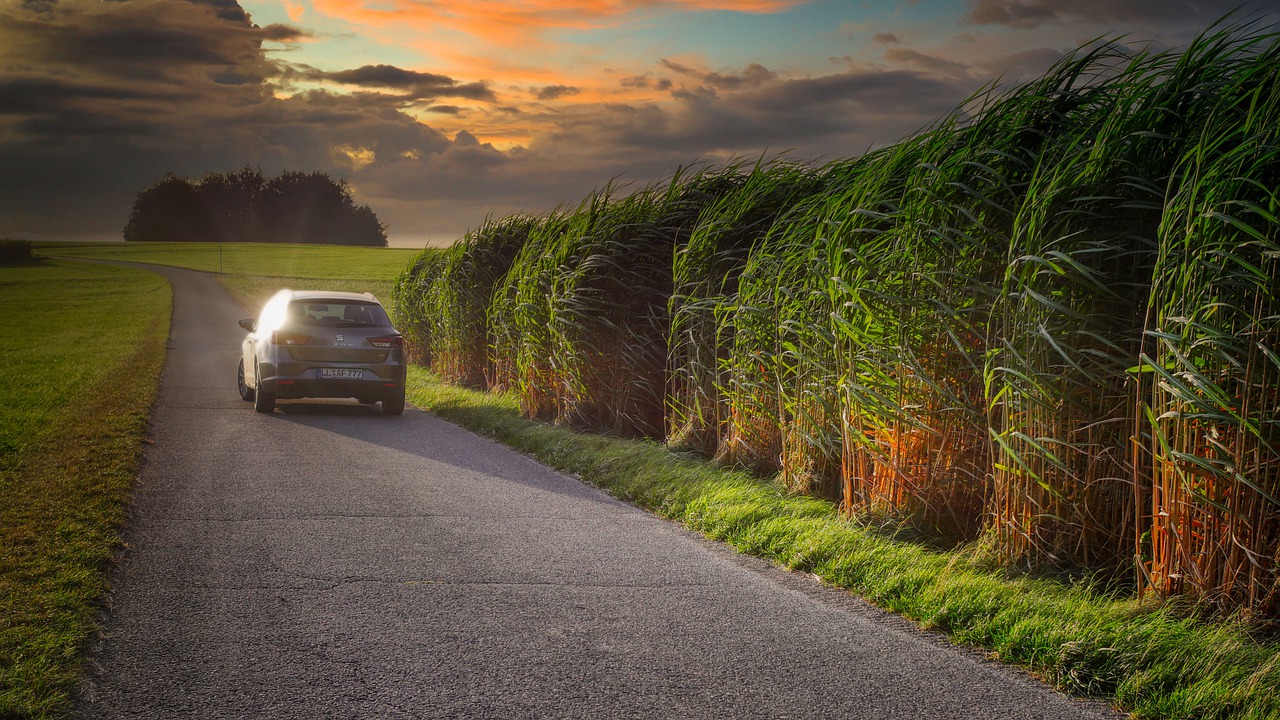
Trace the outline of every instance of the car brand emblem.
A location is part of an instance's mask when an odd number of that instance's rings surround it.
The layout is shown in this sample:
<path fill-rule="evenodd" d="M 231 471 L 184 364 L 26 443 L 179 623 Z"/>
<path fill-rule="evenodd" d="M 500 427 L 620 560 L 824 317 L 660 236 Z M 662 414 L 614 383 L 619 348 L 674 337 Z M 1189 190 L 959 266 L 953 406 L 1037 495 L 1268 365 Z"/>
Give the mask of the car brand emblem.
<path fill-rule="evenodd" d="M 336 343 L 337 342 L 343 342 L 344 340 L 344 335 L 340 334 L 337 334 L 335 338 Z"/>

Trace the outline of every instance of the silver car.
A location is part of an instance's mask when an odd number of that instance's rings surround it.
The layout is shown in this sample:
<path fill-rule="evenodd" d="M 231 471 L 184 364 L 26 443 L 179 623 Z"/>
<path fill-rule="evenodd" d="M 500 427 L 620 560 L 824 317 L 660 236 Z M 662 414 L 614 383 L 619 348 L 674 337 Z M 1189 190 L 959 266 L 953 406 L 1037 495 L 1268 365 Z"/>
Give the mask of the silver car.
<path fill-rule="evenodd" d="M 238 389 L 243 400 L 252 401 L 257 412 L 272 413 L 277 400 L 310 397 L 337 398 L 352 397 L 367 405 L 381 402 L 384 414 L 399 415 L 404 411 L 406 368 L 402 336 L 392 325 L 382 305 L 372 295 L 340 292 L 281 290 L 264 307 L 259 319 L 245 319 L 238 322 L 248 333 L 243 342 L 238 375 Z"/>

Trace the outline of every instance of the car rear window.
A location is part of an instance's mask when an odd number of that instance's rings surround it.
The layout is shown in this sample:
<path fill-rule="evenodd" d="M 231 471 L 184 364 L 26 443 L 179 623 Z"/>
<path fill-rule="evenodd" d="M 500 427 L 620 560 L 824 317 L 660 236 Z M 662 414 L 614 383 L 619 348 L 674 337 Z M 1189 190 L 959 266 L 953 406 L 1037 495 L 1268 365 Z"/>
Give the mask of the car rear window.
<path fill-rule="evenodd" d="M 339 302 L 319 300 L 300 300 L 289 303 L 289 316 L 294 324 L 308 326 L 339 327 L 390 327 L 390 321 L 383 308 L 378 303 L 356 302 Z"/>

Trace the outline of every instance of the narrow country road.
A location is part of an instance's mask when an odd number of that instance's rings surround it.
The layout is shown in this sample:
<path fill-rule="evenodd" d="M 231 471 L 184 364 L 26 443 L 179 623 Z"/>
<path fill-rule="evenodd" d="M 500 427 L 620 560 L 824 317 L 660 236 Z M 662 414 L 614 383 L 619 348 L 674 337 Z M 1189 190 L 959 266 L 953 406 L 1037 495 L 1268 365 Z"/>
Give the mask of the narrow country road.
<path fill-rule="evenodd" d="M 244 312 L 208 274 L 155 267 L 174 283 L 174 318 L 168 361 L 126 538 L 129 548 L 111 577 L 114 593 L 103 640 L 93 656 L 76 715 L 85 718 L 617 718 L 1068 719 L 1116 717 L 1102 706 L 1064 697 L 1024 675 L 942 642 L 839 591 L 738 555 L 419 410 L 391 418 L 351 401 L 284 401 L 273 415 L 258 414 L 236 396 L 235 371 Z"/>

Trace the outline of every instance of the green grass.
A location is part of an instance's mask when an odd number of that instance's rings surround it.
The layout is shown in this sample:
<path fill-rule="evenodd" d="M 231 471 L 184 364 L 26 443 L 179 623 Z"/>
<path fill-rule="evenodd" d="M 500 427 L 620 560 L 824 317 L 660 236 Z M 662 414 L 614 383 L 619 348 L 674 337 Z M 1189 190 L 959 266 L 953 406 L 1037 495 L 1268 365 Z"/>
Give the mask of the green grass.
<path fill-rule="evenodd" d="M 518 400 L 511 394 L 485 394 L 444 384 L 416 366 L 409 374 L 410 399 L 420 407 L 526 452 L 540 461 L 741 550 L 861 594 L 882 607 L 914 619 L 923 627 L 947 632 L 954 642 L 986 648 L 1002 661 L 1023 666 L 1064 690 L 1105 698 L 1142 718 L 1206 718 L 1263 720 L 1280 716 L 1280 641 L 1251 636 L 1249 626 L 1230 622 L 1201 622 L 1175 605 L 1118 599 L 1088 586 L 1011 575 L 986 566 L 972 547 L 946 553 L 895 539 L 880 529 L 842 518 L 829 501 L 783 493 L 776 485 L 748 474 L 681 457 L 654 443 L 589 435 L 520 417 Z"/>
<path fill-rule="evenodd" d="M 106 588 L 104 571 L 116 547 L 164 357 L 172 295 L 164 279 L 148 272 L 65 261 L 39 261 L 0 268 L 0 307 L 22 310 L 7 312 L 0 338 L 0 360 L 7 374 L 0 392 L 0 559 L 0 717 L 39 718 L 65 716 L 82 666 L 82 651 L 95 630 L 94 616 Z"/>
<path fill-rule="evenodd" d="M 11 309 L 4 313 L 4 330 L 0 334 L 0 351 L 6 376 L 0 392 L 0 468 L 8 469 L 39 432 L 52 423 L 62 410 L 113 369 L 118 359 L 133 350 L 170 299 L 167 281 L 150 273 L 69 261 L 40 261 L 0 267 L 0 306 Z"/>
<path fill-rule="evenodd" d="M 390 282 L 419 251 L 414 249 L 239 243 L 35 243 L 36 254 L 66 256 L 162 264 L 227 275 L 254 276 L 274 276 L 284 278 L 374 280 Z"/>
<path fill-rule="evenodd" d="M 395 277 L 420 250 L 307 245 L 184 243 L 50 243 L 35 243 L 36 254 L 47 256 L 65 256 L 159 264 L 186 268 L 214 273 L 250 314 L 256 314 L 270 297 L 282 288 L 371 292 L 390 309 Z"/>

